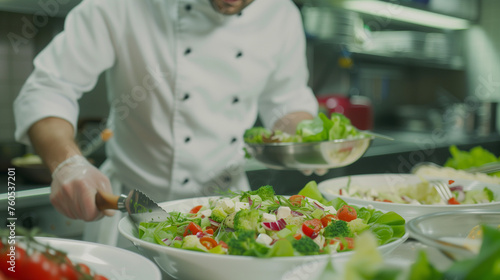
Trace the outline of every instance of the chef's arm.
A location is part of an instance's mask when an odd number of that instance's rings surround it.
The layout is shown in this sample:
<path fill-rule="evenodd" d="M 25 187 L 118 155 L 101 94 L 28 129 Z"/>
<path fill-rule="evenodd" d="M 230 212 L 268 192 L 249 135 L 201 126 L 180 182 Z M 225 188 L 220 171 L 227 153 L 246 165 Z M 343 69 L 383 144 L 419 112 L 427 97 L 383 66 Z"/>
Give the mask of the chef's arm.
<path fill-rule="evenodd" d="M 36 153 L 41 157 L 52 173 L 60 163 L 69 158 L 75 155 L 82 155 L 74 139 L 74 128 L 69 122 L 61 118 L 53 117 L 48 117 L 38 121 L 30 127 L 28 134 L 32 143 Z"/>
<path fill-rule="evenodd" d="M 273 130 L 280 130 L 287 133 L 292 134 L 292 135 L 296 133 L 296 128 L 299 123 L 303 120 L 309 119 L 313 119 L 314 118 L 310 113 L 304 112 L 292 112 L 279 119 L 274 125 Z"/>
<path fill-rule="evenodd" d="M 28 134 L 36 152 L 38 153 L 50 170 L 52 174 L 50 201 L 57 210 L 70 218 L 91 221 L 99 219 L 104 215 L 113 215 L 113 213 L 108 211 L 102 212 L 98 210 L 95 204 L 95 196 L 98 191 L 112 193 L 111 186 L 109 179 L 83 157 L 74 139 L 74 129 L 72 124 L 62 118 L 52 117 L 48 117 L 38 121 L 30 127 Z"/>

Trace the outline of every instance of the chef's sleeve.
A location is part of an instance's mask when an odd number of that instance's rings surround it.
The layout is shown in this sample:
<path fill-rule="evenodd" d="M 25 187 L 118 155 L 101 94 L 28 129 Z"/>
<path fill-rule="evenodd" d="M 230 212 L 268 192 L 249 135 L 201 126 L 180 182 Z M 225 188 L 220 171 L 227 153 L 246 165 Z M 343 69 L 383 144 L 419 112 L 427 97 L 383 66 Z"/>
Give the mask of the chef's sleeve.
<path fill-rule="evenodd" d="M 34 61 L 34 69 L 24 85 L 14 103 L 14 113 L 16 126 L 15 137 L 17 141 L 26 144 L 30 144 L 29 138 L 27 134 L 29 128 L 37 121 L 47 117 L 58 117 L 69 121 L 75 129 L 79 112 L 78 100 L 84 92 L 92 90 L 97 82 L 100 74 L 114 64 L 115 56 L 113 45 L 113 36 L 119 36 L 110 30 L 111 24 L 106 14 L 105 4 L 97 4 L 105 1 L 86 0 L 77 6 L 67 15 L 64 26 L 64 31 L 57 35 L 47 47 L 37 55 Z"/>
<path fill-rule="evenodd" d="M 291 9 L 288 15 L 289 19 L 282 22 L 286 23 L 281 31 L 284 36 L 282 51 L 278 59 L 276 68 L 273 72 L 263 93 L 259 98 L 259 115 L 265 127 L 271 129 L 276 121 L 289 113 L 301 111 L 310 113 L 311 115 L 316 116 L 318 111 L 318 105 L 317 100 L 312 91 L 308 85 L 309 72 L 307 66 L 305 35 L 304 34 L 302 22 L 298 9 Z"/>

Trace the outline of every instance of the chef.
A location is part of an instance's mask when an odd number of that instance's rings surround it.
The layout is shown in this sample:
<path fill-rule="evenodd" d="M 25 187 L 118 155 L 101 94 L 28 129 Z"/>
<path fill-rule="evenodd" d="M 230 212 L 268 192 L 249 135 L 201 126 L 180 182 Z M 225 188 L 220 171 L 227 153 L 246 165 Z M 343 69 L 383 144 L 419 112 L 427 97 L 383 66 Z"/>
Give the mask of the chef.
<path fill-rule="evenodd" d="M 34 69 L 15 101 L 16 139 L 24 144 L 32 145 L 52 172 L 51 202 L 58 211 L 71 218 L 92 221 L 86 229 L 86 240 L 116 245 L 118 234 L 111 234 L 108 229 L 115 229 L 120 216 L 101 212 L 96 208 L 94 198 L 97 191 L 125 193 L 134 188 L 139 188 L 157 201 L 162 201 L 215 194 L 218 190 L 247 190 L 249 186 L 244 170 L 243 132 L 254 124 L 258 116 L 266 127 L 294 133 L 296 124 L 317 114 L 317 101 L 307 84 L 308 76 L 303 28 L 299 12 L 292 0 L 86 0 L 70 11 L 66 19 L 64 29 L 34 60 Z M 79 110 L 78 99 L 94 87 L 101 73 L 105 74 L 110 112 L 107 125 L 115 132 L 106 148 L 108 160 L 98 170 L 83 157 L 74 139 Z"/>

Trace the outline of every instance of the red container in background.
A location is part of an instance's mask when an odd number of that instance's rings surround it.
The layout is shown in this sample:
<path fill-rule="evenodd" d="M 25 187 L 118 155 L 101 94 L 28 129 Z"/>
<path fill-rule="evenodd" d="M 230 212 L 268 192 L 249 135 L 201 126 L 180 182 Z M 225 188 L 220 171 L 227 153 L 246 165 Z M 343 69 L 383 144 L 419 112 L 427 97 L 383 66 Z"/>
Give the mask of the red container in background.
<path fill-rule="evenodd" d="M 373 129 L 373 111 L 371 101 L 367 97 L 361 96 L 355 96 L 349 97 L 339 94 L 334 94 L 330 95 L 325 95 L 317 96 L 319 107 L 319 111 L 325 113 L 328 117 L 333 113 L 341 113 L 351 120 L 351 123 L 357 128 L 361 130 L 369 130 Z"/>

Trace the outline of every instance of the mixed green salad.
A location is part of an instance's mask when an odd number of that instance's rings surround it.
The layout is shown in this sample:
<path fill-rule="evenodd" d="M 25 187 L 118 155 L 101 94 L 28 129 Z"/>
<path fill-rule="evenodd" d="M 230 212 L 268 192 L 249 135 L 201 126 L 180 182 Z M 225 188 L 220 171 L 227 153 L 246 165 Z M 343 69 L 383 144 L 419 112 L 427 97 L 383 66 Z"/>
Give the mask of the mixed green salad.
<path fill-rule="evenodd" d="M 386 244 L 402 237 L 405 233 L 405 220 L 395 212 L 383 212 L 368 208 L 348 205 L 341 199 L 327 201 L 320 193 L 315 181 L 310 181 L 298 194 L 288 197 L 276 195 L 272 186 L 266 185 L 254 191 L 231 193 L 215 198 L 210 198 L 206 205 L 197 205 L 188 212 L 170 212 L 170 218 L 163 222 L 141 223 L 139 227 L 139 238 L 146 241 L 176 248 L 210 253 L 262 257 L 282 257 L 326 254 L 355 249 L 354 238 L 362 232 L 369 231 L 375 236 L 378 245 Z"/>
<path fill-rule="evenodd" d="M 443 201 L 433 186 L 426 180 L 422 178 L 421 182 L 413 184 L 407 184 L 384 188 L 367 188 L 356 185 L 349 182 L 347 186 L 339 189 L 338 194 L 342 196 L 363 199 L 363 200 L 405 204 L 424 205 L 469 204 L 474 204 L 489 203 L 495 201 L 494 192 L 487 187 L 470 190 L 465 189 L 463 186 L 455 184 L 454 180 L 447 180 L 453 197 L 447 201 Z"/>
<path fill-rule="evenodd" d="M 332 113 L 329 119 L 325 114 L 320 112 L 313 120 L 303 120 L 297 125 L 296 134 L 292 135 L 278 130 L 276 131 L 271 131 L 263 127 L 256 127 L 246 130 L 244 137 L 245 143 L 256 144 L 268 143 L 289 142 L 313 142 L 343 139 L 350 139 L 364 137 L 369 137 L 369 135 L 360 131 L 352 125 L 350 120 L 345 115 L 338 113 Z"/>

